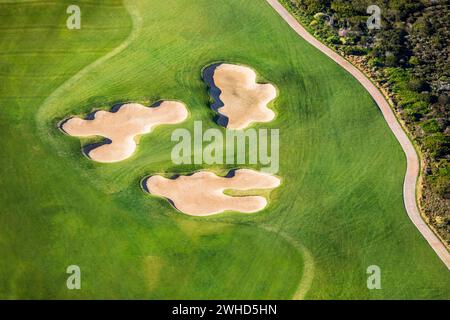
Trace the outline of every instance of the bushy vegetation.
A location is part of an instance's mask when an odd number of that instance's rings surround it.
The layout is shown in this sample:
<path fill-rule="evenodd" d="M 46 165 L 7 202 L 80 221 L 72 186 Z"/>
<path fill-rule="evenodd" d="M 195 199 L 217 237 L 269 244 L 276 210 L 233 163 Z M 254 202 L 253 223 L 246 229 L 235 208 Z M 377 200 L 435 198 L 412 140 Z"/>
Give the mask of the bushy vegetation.
<path fill-rule="evenodd" d="M 282 1 L 314 35 L 359 66 L 384 89 L 394 103 L 397 112 L 403 120 L 423 154 L 426 162 L 423 195 L 421 202 L 430 222 L 434 224 L 443 238 L 450 244 L 450 119 L 450 64 L 449 60 L 450 44 L 450 1 L 404 0 L 391 0 L 375 1 L 358 0 L 354 1 L 334 0 L 284 0 Z M 381 29 L 369 30 L 367 26 L 367 7 L 372 4 L 378 5 L 381 10 Z"/>

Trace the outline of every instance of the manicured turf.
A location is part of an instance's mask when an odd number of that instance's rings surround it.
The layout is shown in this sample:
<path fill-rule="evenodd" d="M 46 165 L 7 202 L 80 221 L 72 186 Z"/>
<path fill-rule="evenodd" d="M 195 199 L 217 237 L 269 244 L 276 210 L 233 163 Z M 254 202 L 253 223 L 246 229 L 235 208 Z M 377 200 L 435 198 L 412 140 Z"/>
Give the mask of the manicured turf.
<path fill-rule="evenodd" d="M 295 243 L 308 249 L 314 259 L 313 282 L 306 298 L 450 298 L 450 274 L 408 219 L 402 203 L 402 182 L 406 159 L 370 97 L 351 76 L 299 38 L 263 0 L 193 1 L 149 1 L 133 1 L 132 17 L 120 1 L 94 2 L 81 0 L 82 30 L 70 31 L 65 28 L 66 8 L 71 2 L 0 4 L 1 83 L 0 92 L 0 190 L 0 298 L 272 298 L 291 299 L 304 272 L 304 258 Z M 213 122 L 206 85 L 201 78 L 201 68 L 216 61 L 226 61 L 251 66 L 279 89 L 280 95 L 275 102 L 276 120 L 258 127 L 280 129 L 280 173 L 284 183 L 271 194 L 270 206 L 260 213 L 249 215 L 232 213 L 206 218 L 187 217 L 177 212 L 164 200 L 147 195 L 140 189 L 140 179 L 154 173 L 189 172 L 199 168 L 222 169 L 233 167 L 175 166 L 170 159 L 172 130 L 176 127 L 193 128 L 193 120 L 203 120 L 203 127 L 220 128 Z M 115 164 L 95 164 L 81 154 L 79 139 L 63 135 L 55 125 L 66 116 L 86 114 L 94 108 L 108 109 L 116 103 L 130 101 L 150 104 L 160 99 L 176 99 L 185 102 L 191 113 L 189 120 L 178 126 L 164 126 L 141 138 L 137 153 L 131 158 Z M 65 268 L 71 264 L 80 265 L 82 273 L 82 290 L 67 291 Z M 382 290 L 368 290 L 366 268 L 374 263 L 382 269 Z M 86 66 L 112 51 L 122 43 L 129 44 L 114 56 L 93 67 L 86 69 L 76 81 L 65 82 Z M 138 29 L 132 27 L 132 19 L 142 22 Z M 285 236 L 266 229 L 282 231 Z"/>

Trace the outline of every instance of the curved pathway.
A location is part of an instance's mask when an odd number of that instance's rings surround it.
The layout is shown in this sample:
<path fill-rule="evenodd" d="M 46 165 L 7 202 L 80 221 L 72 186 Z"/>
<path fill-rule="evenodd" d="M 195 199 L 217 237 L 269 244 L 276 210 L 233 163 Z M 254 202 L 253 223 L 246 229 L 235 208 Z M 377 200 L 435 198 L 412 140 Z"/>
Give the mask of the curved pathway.
<path fill-rule="evenodd" d="M 129 0 L 125 0 L 124 5 L 132 20 L 132 29 L 127 38 L 123 42 L 103 56 L 99 58 L 79 71 L 69 79 L 63 83 L 44 100 L 39 109 L 36 116 L 38 129 L 43 137 L 46 137 L 46 124 L 44 120 L 46 115 L 46 113 L 51 106 L 53 102 L 57 101 L 58 98 L 68 92 L 78 81 L 97 67 L 121 52 L 127 48 L 137 37 L 142 25 L 142 19 L 136 6 Z"/>
<path fill-rule="evenodd" d="M 423 220 L 418 209 L 416 201 L 416 184 L 420 168 L 418 156 L 414 147 L 406 134 L 397 120 L 389 104 L 383 95 L 378 89 L 362 72 L 341 56 L 319 41 L 315 38 L 276 0 L 266 0 L 275 10 L 289 25 L 294 31 L 304 39 L 329 57 L 342 67 L 360 82 L 364 88 L 368 91 L 377 104 L 390 128 L 401 145 L 407 157 L 407 168 L 403 188 L 404 202 L 406 209 L 408 215 L 414 224 L 445 265 L 450 271 L 450 254 L 442 243 Z"/>
<path fill-rule="evenodd" d="M 315 266 L 314 259 L 310 251 L 303 245 L 287 234 L 272 227 L 264 225 L 258 227 L 266 231 L 275 233 L 285 240 L 291 245 L 299 252 L 303 259 L 303 265 L 304 267 L 302 276 L 295 292 L 291 300 L 304 300 L 306 295 L 311 287 L 314 277 Z"/>

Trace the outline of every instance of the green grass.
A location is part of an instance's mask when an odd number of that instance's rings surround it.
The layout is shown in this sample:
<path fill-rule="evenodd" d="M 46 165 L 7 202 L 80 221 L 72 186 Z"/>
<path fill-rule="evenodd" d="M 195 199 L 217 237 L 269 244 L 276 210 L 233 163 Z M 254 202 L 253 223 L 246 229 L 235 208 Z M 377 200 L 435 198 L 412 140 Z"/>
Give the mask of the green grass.
<path fill-rule="evenodd" d="M 0 298 L 266 298 L 291 299 L 304 273 L 304 258 L 293 241 L 306 248 L 314 258 L 314 279 L 306 298 L 450 298 L 450 274 L 408 219 L 402 203 L 402 182 L 405 169 L 404 155 L 371 98 L 353 78 L 297 36 L 264 1 L 157 0 L 136 2 L 135 18 L 143 19 L 139 30 L 133 29 L 131 17 L 120 1 L 97 3 L 81 0 L 82 30 L 70 31 L 65 28 L 67 2 L 0 4 L 1 81 L 0 94 L 0 171 Z M 206 87 L 201 78 L 201 68 L 219 60 L 244 64 L 255 68 L 263 79 L 276 85 L 281 93 L 273 106 L 278 115 L 275 121 L 257 127 L 280 128 L 280 173 L 284 184 L 272 192 L 269 207 L 260 213 L 250 215 L 231 213 L 205 218 L 194 218 L 177 213 L 165 200 L 146 195 L 140 188 L 140 179 L 149 174 L 184 172 L 202 168 L 198 166 L 174 166 L 169 158 L 173 143 L 169 136 L 176 127 L 192 129 L 194 120 L 203 120 L 203 126 L 215 127 Z M 140 139 L 139 151 L 131 158 L 116 164 L 98 164 L 87 159 L 80 153 L 80 140 L 62 134 L 56 127 L 57 122 L 71 114 L 86 114 L 94 108 L 108 108 L 117 102 L 132 101 L 150 104 L 160 99 L 177 99 L 186 103 L 191 113 L 189 120 L 178 126 L 162 126 Z M 113 50 L 126 40 L 130 33 L 135 36 L 123 51 L 81 74 L 79 79 L 57 89 L 80 70 Z M 71 264 L 80 265 L 82 273 L 82 291 L 68 291 L 65 286 L 65 268 Z M 382 272 L 382 290 L 367 290 L 365 269 L 372 264 L 380 265 Z"/>

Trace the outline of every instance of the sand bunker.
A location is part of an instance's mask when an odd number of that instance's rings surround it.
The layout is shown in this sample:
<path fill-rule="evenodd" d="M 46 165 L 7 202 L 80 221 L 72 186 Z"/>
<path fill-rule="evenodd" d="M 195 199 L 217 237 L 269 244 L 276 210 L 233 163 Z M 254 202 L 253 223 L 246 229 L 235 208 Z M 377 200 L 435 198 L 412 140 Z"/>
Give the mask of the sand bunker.
<path fill-rule="evenodd" d="M 188 112 L 184 104 L 174 101 L 163 101 L 150 107 L 146 107 L 140 104 L 132 103 L 121 105 L 118 109 L 111 112 L 105 111 L 98 111 L 93 114 L 93 119 L 83 119 L 76 117 L 71 118 L 63 122 L 60 127 L 66 133 L 72 136 L 82 137 L 95 136 L 101 136 L 107 139 L 105 142 L 87 146 L 83 151 L 93 160 L 105 163 L 117 162 L 125 159 L 131 156 L 134 152 L 137 145 L 135 139 L 136 136 L 148 133 L 157 125 L 168 124 L 175 124 L 184 121 L 188 116 Z"/>
<path fill-rule="evenodd" d="M 223 194 L 225 190 L 239 190 L 272 189 L 280 186 L 280 179 L 269 174 L 247 169 L 240 169 L 235 171 L 230 171 L 227 177 L 221 177 L 211 172 L 205 171 L 201 171 L 188 176 L 182 176 L 172 179 L 168 179 L 161 176 L 151 176 L 143 183 L 148 193 L 167 198 L 177 209 L 186 214 L 196 216 L 204 216 L 216 214 L 229 210 L 247 213 L 251 213 L 261 210 L 267 206 L 267 200 L 261 196 L 231 196 Z"/>
<path fill-rule="evenodd" d="M 268 103 L 275 99 L 277 94 L 276 89 L 272 84 L 260 84 L 256 82 L 257 74 L 249 67 L 223 63 L 225 64 L 215 64 L 205 69 L 203 77 L 210 87 L 210 93 L 216 101 L 211 107 L 224 117 L 219 117 L 217 122 L 221 125 L 229 129 L 244 129 L 254 122 L 268 122 L 274 119 L 275 113 L 267 107 Z"/>

